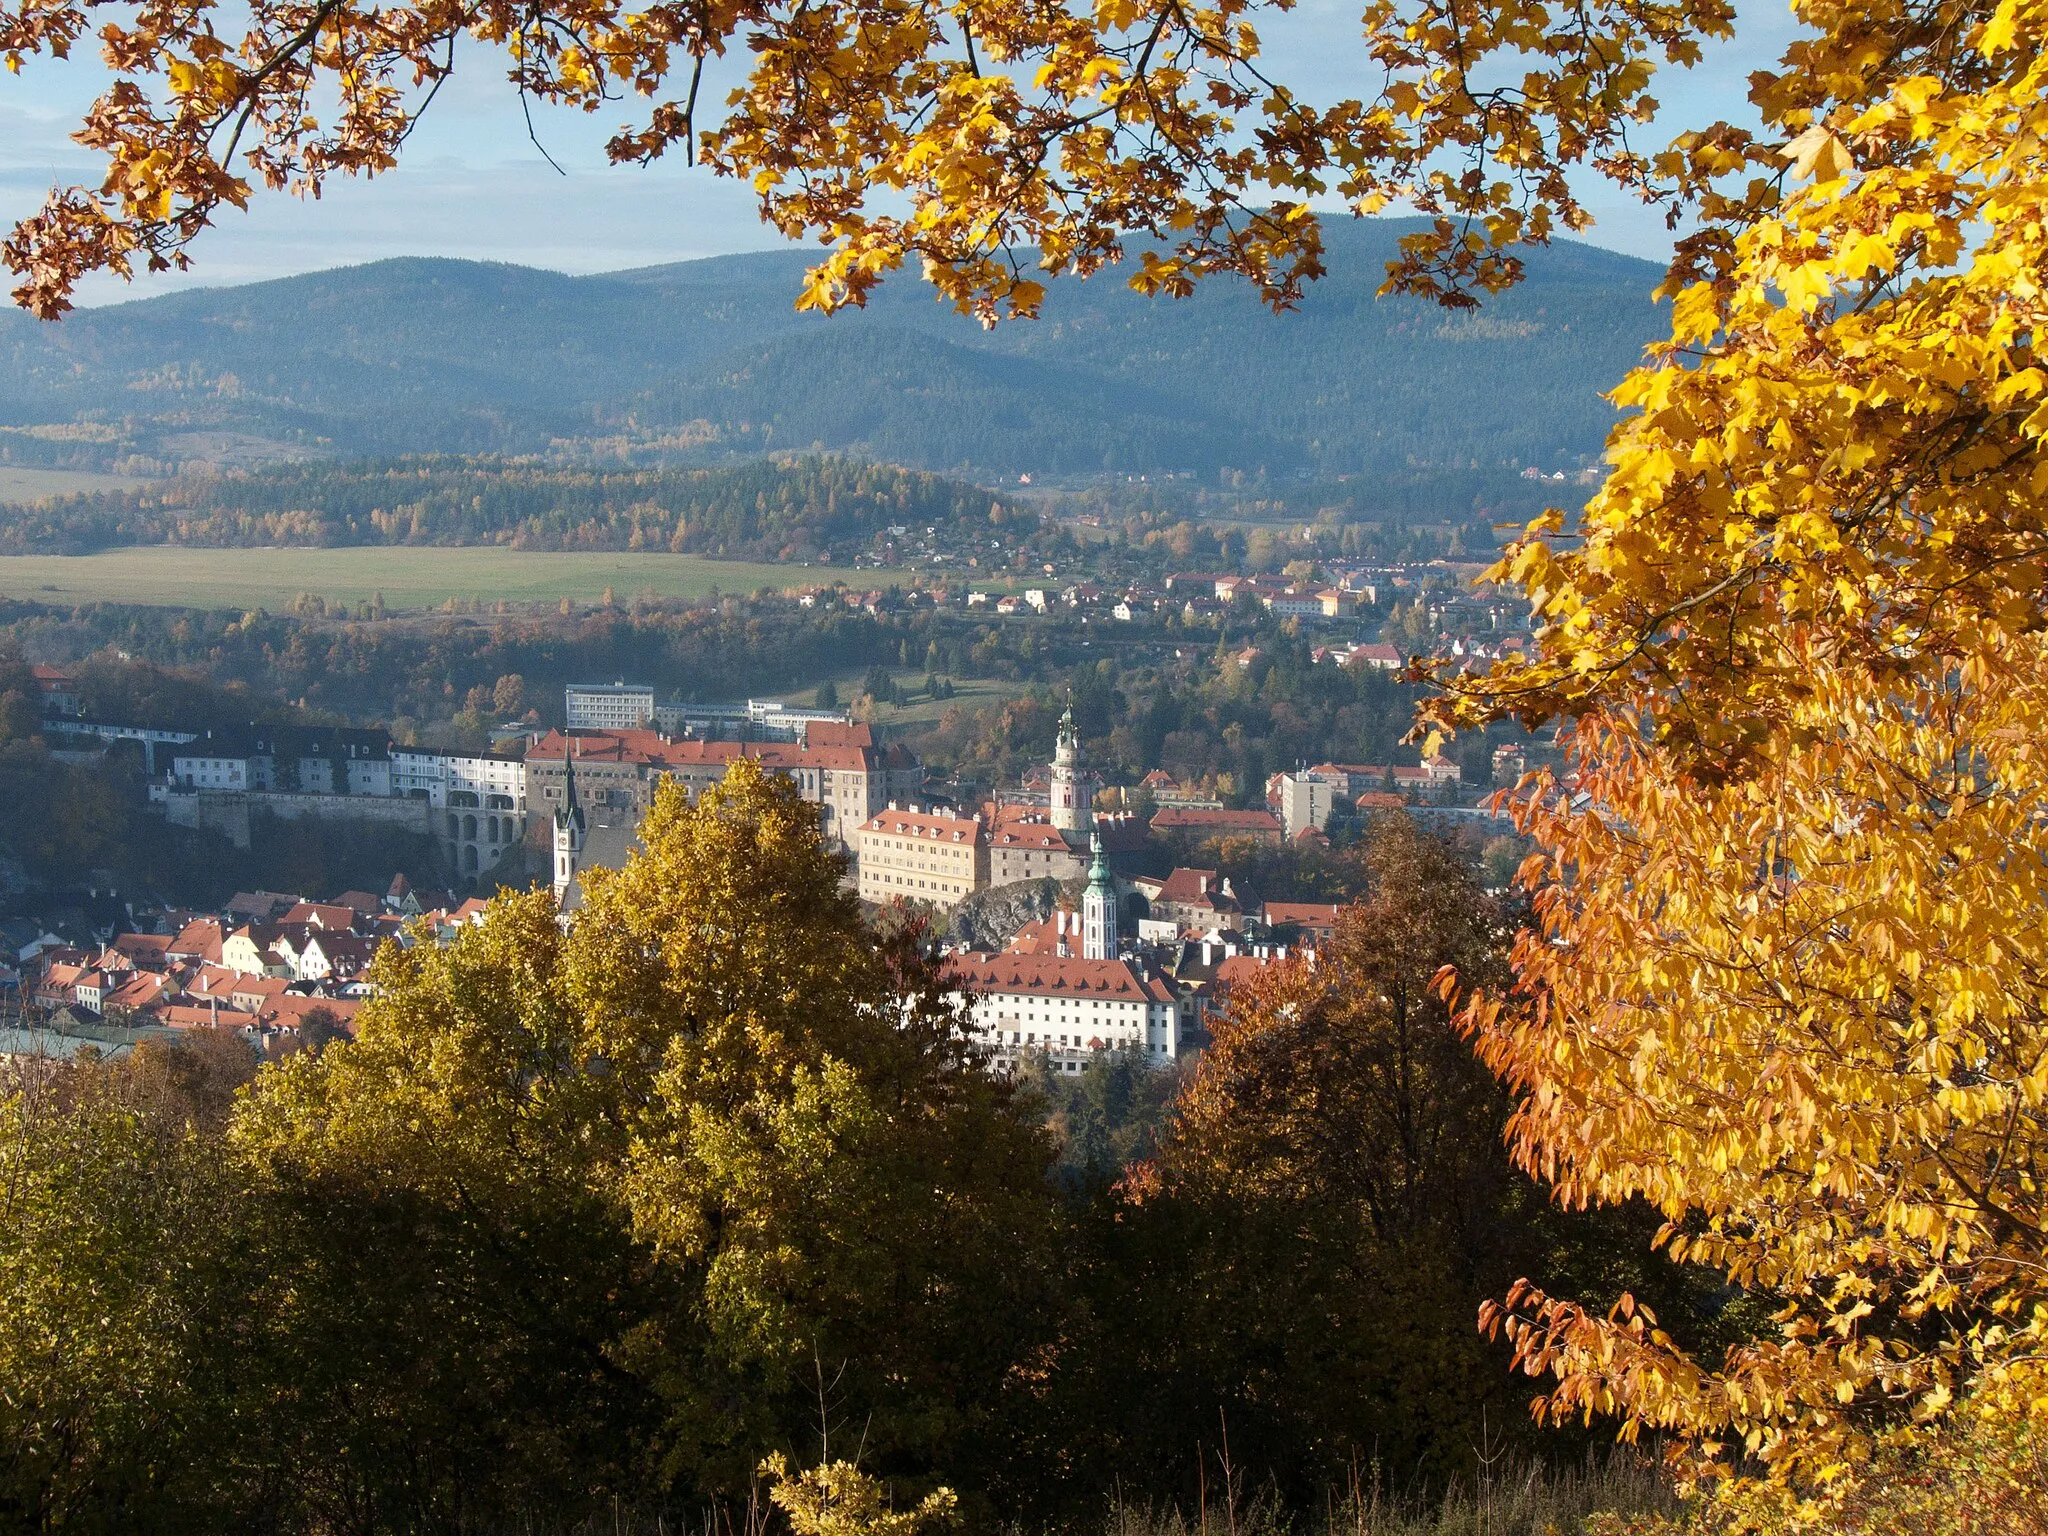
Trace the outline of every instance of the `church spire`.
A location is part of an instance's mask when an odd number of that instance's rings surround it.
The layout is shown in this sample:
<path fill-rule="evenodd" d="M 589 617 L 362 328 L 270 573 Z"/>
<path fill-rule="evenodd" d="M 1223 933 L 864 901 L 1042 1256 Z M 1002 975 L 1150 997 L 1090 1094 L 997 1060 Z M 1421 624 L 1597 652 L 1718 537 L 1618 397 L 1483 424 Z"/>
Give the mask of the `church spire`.
<path fill-rule="evenodd" d="M 577 797 L 574 773 L 574 762 L 576 754 L 576 741 L 572 738 L 568 741 L 569 750 L 565 757 L 565 789 L 563 806 L 556 813 L 557 826 L 566 825 L 571 819 L 581 828 L 584 820 L 583 812 Z"/>
<path fill-rule="evenodd" d="M 558 911 L 562 907 L 577 874 L 586 830 L 585 814 L 577 795 L 574 774 L 576 742 L 570 737 L 565 755 L 565 784 L 563 802 L 554 815 L 553 841 L 554 863 L 552 890 Z"/>
<path fill-rule="evenodd" d="M 1091 834 L 1092 861 L 1088 873 L 1088 884 L 1082 898 L 1083 958 L 1093 960 L 1116 959 L 1119 941 L 1114 877 L 1108 863 L 1100 831 Z"/>

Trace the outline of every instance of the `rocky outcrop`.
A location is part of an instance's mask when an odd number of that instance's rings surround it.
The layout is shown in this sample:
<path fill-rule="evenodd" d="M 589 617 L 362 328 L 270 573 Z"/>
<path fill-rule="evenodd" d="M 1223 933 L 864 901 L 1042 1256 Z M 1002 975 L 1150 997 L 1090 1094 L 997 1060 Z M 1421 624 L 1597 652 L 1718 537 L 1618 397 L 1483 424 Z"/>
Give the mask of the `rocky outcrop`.
<path fill-rule="evenodd" d="M 1049 877 L 984 889 L 964 899 L 953 910 L 948 938 L 955 944 L 982 951 L 1000 951 L 1012 936 L 1027 924 L 1050 917 L 1064 889 L 1076 905 L 1085 881 L 1076 880 L 1064 883 Z"/>

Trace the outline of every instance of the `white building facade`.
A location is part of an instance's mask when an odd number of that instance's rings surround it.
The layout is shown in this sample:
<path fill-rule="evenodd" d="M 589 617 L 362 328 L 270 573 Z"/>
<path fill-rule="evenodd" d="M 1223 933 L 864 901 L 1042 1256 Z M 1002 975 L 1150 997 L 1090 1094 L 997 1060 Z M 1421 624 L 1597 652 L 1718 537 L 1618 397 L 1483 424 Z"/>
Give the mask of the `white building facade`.
<path fill-rule="evenodd" d="M 653 686 L 616 682 L 612 684 L 570 684 L 565 691 L 566 724 L 569 729 L 621 730 L 645 728 L 654 721 L 656 708 Z"/>
<path fill-rule="evenodd" d="M 1133 961 L 1003 953 L 956 956 L 951 963 L 957 998 L 967 1007 L 969 1035 L 994 1070 L 1013 1070 L 1029 1056 L 1042 1056 L 1053 1072 L 1077 1073 L 1104 1052 L 1133 1052 L 1161 1066 L 1181 1056 L 1187 1034 L 1186 1005 L 1163 976 L 1148 975 Z"/>
<path fill-rule="evenodd" d="M 424 798 L 435 809 L 434 827 L 455 869 L 465 875 L 495 869 L 525 838 L 528 803 L 526 763 L 518 759 L 398 747 L 392 751 L 392 792 L 399 797 Z"/>

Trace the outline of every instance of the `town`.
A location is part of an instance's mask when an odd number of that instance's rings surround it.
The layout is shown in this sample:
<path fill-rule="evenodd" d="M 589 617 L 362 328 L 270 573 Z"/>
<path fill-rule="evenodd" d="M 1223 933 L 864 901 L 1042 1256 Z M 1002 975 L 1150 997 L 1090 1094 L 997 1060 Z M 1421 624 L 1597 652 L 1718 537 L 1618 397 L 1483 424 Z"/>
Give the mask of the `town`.
<path fill-rule="evenodd" d="M 1267 899 L 1199 859 L 1222 843 L 1274 849 L 1329 847 L 1331 830 L 1395 809 L 1442 829 L 1509 830 L 1454 762 L 1305 765 L 1269 776 L 1262 807 L 1235 808 L 1155 767 L 1135 785 L 1107 786 L 1086 752 L 1070 708 L 1060 721 L 1052 757 L 969 804 L 902 746 L 841 710 L 758 700 L 727 706 L 664 702 L 651 685 L 622 681 L 567 686 L 559 727 L 501 728 L 486 752 L 398 746 L 378 729 L 289 725 L 187 731 L 86 718 L 77 681 L 60 666 L 33 667 L 45 733 L 79 754 L 121 743 L 143 754 L 150 808 L 169 822 L 246 847 L 264 825 L 303 820 L 398 827 L 432 840 L 469 895 L 432 887 L 432 871 L 394 871 L 384 889 L 294 893 L 239 891 L 218 911 L 135 907 L 113 894 L 53 929 L 25 916 L 0 925 L 0 984 L 11 990 L 14 1017 L 0 1048 L 14 1054 L 114 1053 L 193 1029 L 230 1030 L 267 1058 L 344 1034 L 373 985 L 372 962 L 383 944 L 446 943 L 485 914 L 490 890 L 546 883 L 564 924 L 575 921 L 586 871 L 623 866 L 660 785 L 672 784 L 692 802 L 742 757 L 789 782 L 818 813 L 820 837 L 846 860 L 846 888 L 871 912 L 917 912 L 951 959 L 967 1029 L 993 1069 L 1077 1073 L 1103 1053 L 1132 1052 L 1153 1066 L 1176 1063 L 1200 1048 L 1208 1018 L 1244 974 L 1293 956 L 1312 960 L 1337 928 L 1338 904 Z M 1402 663 L 1391 645 L 1319 646 L 1316 661 L 1391 671 Z M 1503 751 L 1495 775 L 1511 782 L 1523 758 Z"/>

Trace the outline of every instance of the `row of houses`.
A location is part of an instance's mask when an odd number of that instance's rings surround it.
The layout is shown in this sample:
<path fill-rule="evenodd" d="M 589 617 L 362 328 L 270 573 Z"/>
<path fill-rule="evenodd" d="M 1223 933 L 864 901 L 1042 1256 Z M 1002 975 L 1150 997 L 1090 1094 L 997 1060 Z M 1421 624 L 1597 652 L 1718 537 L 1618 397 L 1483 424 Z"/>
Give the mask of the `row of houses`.
<path fill-rule="evenodd" d="M 48 933 L 24 943 L 0 965 L 0 984 L 13 983 L 18 1002 L 16 1027 L 0 1030 L 0 1053 L 66 1054 L 82 1046 L 117 1050 L 140 1039 L 174 1037 L 181 1031 L 206 1028 L 236 1031 L 254 1047 L 272 1055 L 300 1044 L 309 1026 L 349 1033 L 358 1010 L 374 989 L 367 973 L 385 944 L 448 939 L 485 916 L 486 903 L 443 895 L 424 901 L 400 874 L 383 895 L 351 890 L 325 901 L 266 891 L 238 892 L 219 912 L 163 911 L 144 914 L 102 943 L 78 946 Z"/>

